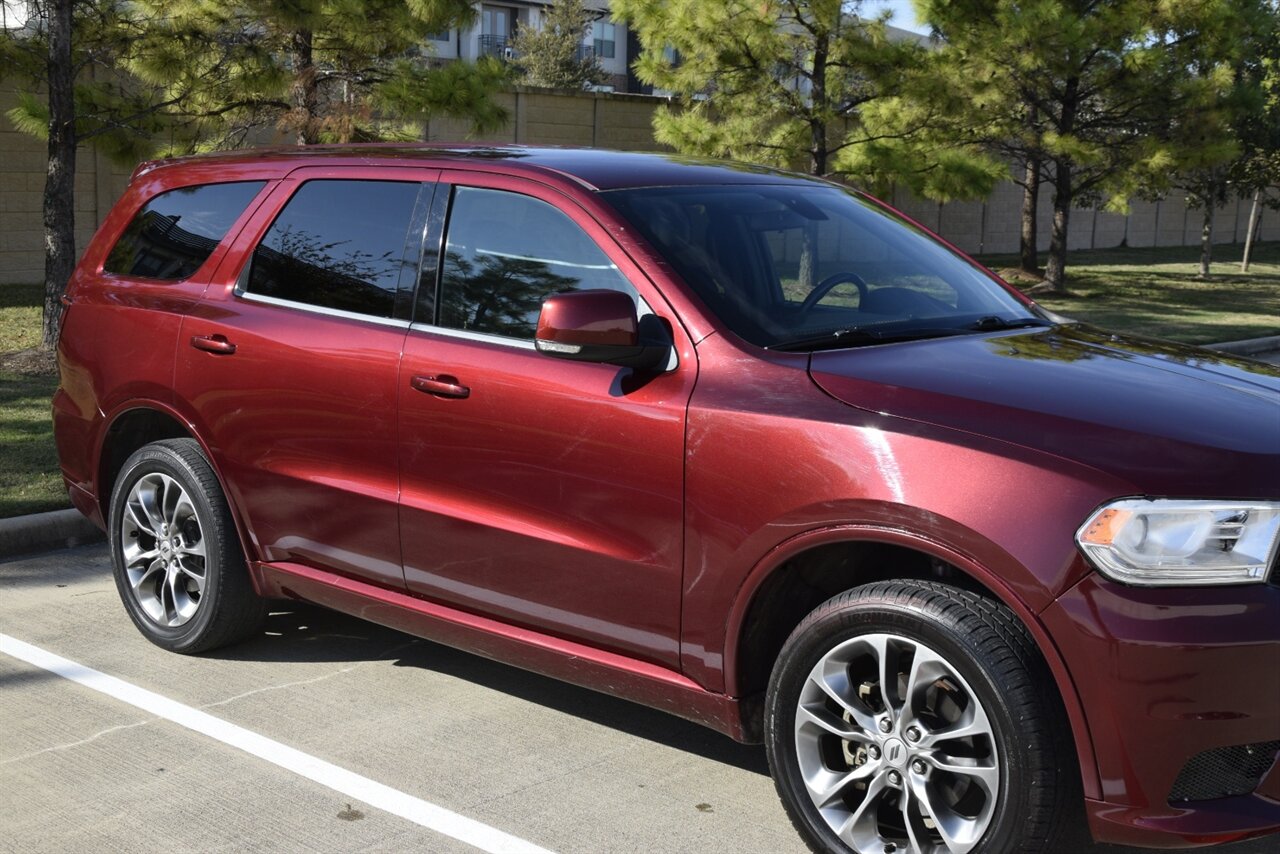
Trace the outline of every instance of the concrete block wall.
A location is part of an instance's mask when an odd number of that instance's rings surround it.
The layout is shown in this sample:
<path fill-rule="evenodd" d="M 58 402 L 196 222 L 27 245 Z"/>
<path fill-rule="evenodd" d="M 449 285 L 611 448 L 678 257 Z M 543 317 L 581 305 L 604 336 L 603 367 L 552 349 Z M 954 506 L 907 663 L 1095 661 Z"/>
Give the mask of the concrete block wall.
<path fill-rule="evenodd" d="M 2 114 L 17 104 L 18 91 L 10 84 L 0 84 L 0 284 L 41 281 L 44 274 L 43 192 L 47 168 L 47 147 L 45 142 L 17 131 Z M 127 185 L 133 166 L 113 164 L 102 154 L 86 146 L 78 149 L 75 185 L 75 234 L 77 251 L 81 251 Z"/>
<path fill-rule="evenodd" d="M 447 142 L 550 144 L 634 150 L 662 150 L 652 137 L 651 116 L 663 99 L 640 95 L 555 91 L 518 87 L 499 96 L 511 119 L 497 131 L 472 137 L 467 122 L 435 118 L 422 127 L 424 140 Z M 45 143 L 15 130 L 7 120 L 0 115 L 0 283 L 38 281 L 43 277 L 42 195 L 46 166 Z M 1019 246 L 1021 189 L 1006 181 L 983 202 L 954 202 L 943 205 L 914 198 L 900 188 L 885 198 L 909 216 L 941 234 L 968 253 L 1015 254 Z M 1182 196 L 1174 193 L 1158 202 L 1135 200 L 1127 216 L 1086 209 L 1072 210 L 1070 249 L 1196 245 L 1200 240 L 1201 212 L 1187 209 Z M 115 164 L 86 147 L 78 155 L 76 215 L 77 248 L 81 250 L 127 184 L 132 166 Z M 1247 228 L 1249 201 L 1233 200 L 1216 213 L 1214 243 L 1242 242 Z M 1041 250 L 1048 248 L 1052 221 L 1051 188 L 1042 190 L 1038 214 L 1038 243 Z M 1263 216 L 1261 240 L 1280 240 L 1280 214 L 1267 209 Z M 16 104 L 16 90 L 0 83 L 0 114 Z"/>
<path fill-rule="evenodd" d="M 510 120 L 499 130 L 473 135 L 467 122 L 454 119 L 432 119 L 425 128 L 424 141 L 435 142 L 530 144 L 584 146 L 628 150 L 660 150 L 665 148 L 654 141 L 652 134 L 652 114 L 659 100 L 646 96 L 606 93 L 585 93 L 516 87 L 513 91 L 498 96 L 498 100 L 507 110 Z"/>

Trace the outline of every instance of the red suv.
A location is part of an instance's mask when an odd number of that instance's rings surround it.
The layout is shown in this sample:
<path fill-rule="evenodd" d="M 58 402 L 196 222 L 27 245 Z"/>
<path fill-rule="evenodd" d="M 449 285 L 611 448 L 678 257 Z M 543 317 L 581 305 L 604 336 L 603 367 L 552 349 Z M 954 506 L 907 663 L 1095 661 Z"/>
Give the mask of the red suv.
<path fill-rule="evenodd" d="M 68 288 L 54 419 L 64 475 L 75 505 L 108 531 L 120 595 L 145 637 L 175 652 L 198 653 L 253 633 L 270 598 L 298 598 L 676 713 L 743 741 L 764 741 L 782 803 L 814 849 L 872 852 L 1041 852 L 1082 796 L 1096 838 L 1141 845 L 1205 845 L 1280 829 L 1280 371 L 1203 350 L 1105 333 L 1049 314 L 909 220 L 871 198 L 822 181 L 749 167 L 653 155 L 524 148 L 353 147 L 244 152 L 143 165 L 91 244 Z"/>

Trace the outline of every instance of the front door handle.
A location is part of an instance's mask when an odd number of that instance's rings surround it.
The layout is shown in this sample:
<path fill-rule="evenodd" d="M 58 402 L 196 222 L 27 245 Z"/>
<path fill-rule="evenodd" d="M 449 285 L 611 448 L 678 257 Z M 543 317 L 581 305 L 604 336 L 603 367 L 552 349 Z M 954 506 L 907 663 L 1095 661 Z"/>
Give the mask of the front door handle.
<path fill-rule="evenodd" d="M 230 355 L 236 353 L 236 345 L 230 342 L 223 335 L 213 335 L 211 336 L 193 336 L 190 340 L 191 347 L 216 354 Z"/>
<path fill-rule="evenodd" d="M 419 391 L 441 397 L 462 398 L 469 398 L 470 388 L 460 384 L 455 377 L 442 375 L 438 377 L 422 376 L 414 376 L 411 381 L 412 387 Z"/>

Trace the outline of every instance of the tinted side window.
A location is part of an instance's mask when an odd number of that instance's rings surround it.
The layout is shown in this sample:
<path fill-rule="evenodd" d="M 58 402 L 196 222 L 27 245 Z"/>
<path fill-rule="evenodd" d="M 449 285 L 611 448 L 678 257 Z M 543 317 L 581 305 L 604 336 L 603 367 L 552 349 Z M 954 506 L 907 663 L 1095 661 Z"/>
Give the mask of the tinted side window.
<path fill-rule="evenodd" d="M 410 182 L 338 180 L 316 180 L 305 183 L 289 200 L 255 251 L 246 289 L 250 293 L 322 307 L 391 318 L 405 250 L 407 234 L 421 184 Z"/>
<path fill-rule="evenodd" d="M 593 240 L 563 212 L 538 199 L 502 191 L 461 187 L 456 189 L 450 213 L 441 288 L 440 326 L 527 339 L 533 339 L 542 300 L 552 294 L 579 289 L 614 289 L 636 296 L 635 290 Z"/>
<path fill-rule="evenodd" d="M 202 185 L 176 189 L 155 196 L 136 214 L 111 251 L 104 265 L 106 273 L 171 280 L 185 279 L 193 274 L 213 252 L 231 226 L 266 183 L 255 181 Z"/>

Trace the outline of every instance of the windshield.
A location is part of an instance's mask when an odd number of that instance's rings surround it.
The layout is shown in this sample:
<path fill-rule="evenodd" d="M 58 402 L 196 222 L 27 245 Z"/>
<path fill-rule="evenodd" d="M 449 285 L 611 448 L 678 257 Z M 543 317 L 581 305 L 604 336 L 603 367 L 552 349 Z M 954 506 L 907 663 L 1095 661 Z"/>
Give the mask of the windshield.
<path fill-rule="evenodd" d="M 689 185 L 612 191 L 601 194 L 656 247 L 717 316 L 739 336 L 757 345 L 779 349 L 812 350 L 1034 325 L 1049 324 L 997 284 L 989 276 L 912 225 L 853 193 L 827 185 Z"/>

